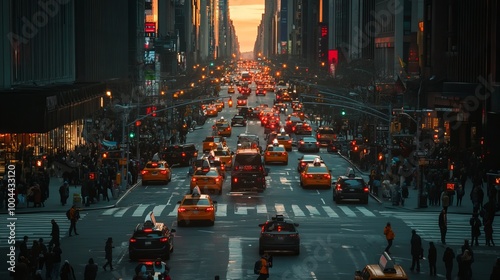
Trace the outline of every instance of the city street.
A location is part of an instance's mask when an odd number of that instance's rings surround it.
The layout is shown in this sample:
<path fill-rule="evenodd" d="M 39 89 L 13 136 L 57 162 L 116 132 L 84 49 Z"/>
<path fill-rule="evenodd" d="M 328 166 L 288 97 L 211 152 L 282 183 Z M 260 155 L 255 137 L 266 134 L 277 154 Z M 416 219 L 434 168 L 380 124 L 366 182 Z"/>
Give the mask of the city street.
<path fill-rule="evenodd" d="M 302 154 L 294 149 L 289 154 L 288 166 L 270 164 L 266 191 L 258 194 L 230 194 L 230 171 L 224 183 L 222 195 L 212 195 L 217 202 L 215 226 L 211 227 L 186 227 L 178 228 L 176 223 L 177 203 L 188 191 L 190 179 L 187 167 L 174 166 L 172 181 L 166 185 L 137 186 L 113 208 L 82 211 L 83 218 L 77 225 L 80 236 L 66 237 L 62 240 L 63 260 L 68 259 L 74 266 L 77 279 L 83 279 L 83 270 L 90 256 L 99 264 L 98 279 L 132 279 L 137 263 L 128 260 L 128 241 L 136 225 L 143 222 L 152 210 L 158 221 L 176 229 L 173 254 L 167 263 L 171 268 L 171 279 L 213 279 L 217 274 L 222 280 L 257 279 L 253 272 L 254 262 L 259 259 L 258 249 L 259 225 L 278 213 L 300 224 L 301 250 L 300 255 L 275 255 L 269 279 L 305 279 L 331 280 L 353 279 L 355 270 L 360 270 L 367 264 L 376 264 L 386 245 L 386 241 L 383 230 L 386 223 L 391 222 L 396 236 L 392 250 L 396 262 L 402 265 L 411 279 L 429 279 L 428 262 L 422 259 L 422 269 L 419 274 L 410 272 L 409 268 L 411 264 L 410 247 L 411 230 L 416 229 L 422 237 L 426 257 L 430 241 L 434 241 L 438 248 L 437 279 L 444 279 L 444 265 L 441 260 L 445 246 L 439 243 L 438 212 L 432 211 L 421 212 L 404 208 L 386 207 L 385 203 L 370 198 L 368 205 L 356 203 L 345 203 L 338 205 L 332 200 L 332 189 L 304 189 L 300 187 L 296 161 Z M 470 238 L 469 214 L 451 213 L 449 217 L 447 244 L 458 254 L 464 239 Z M 475 262 L 472 267 L 474 279 L 487 279 L 499 250 L 484 246 L 484 237 L 480 237 L 482 247 L 474 248 Z M 351 164 L 338 154 L 327 153 L 323 147 L 319 153 L 332 173 L 332 178 L 345 174 Z M 258 121 L 250 120 L 247 127 L 233 127 L 232 136 L 226 139 L 231 150 L 236 150 L 237 135 L 243 132 L 260 135 L 261 146 L 265 147 L 263 129 Z M 50 213 L 20 213 L 26 223 L 36 225 L 43 221 L 46 231 L 50 232 L 50 221 L 52 217 L 65 220 L 64 212 Z M 201 153 L 201 140 L 211 134 L 211 125 L 217 120 L 211 117 L 206 124 L 187 135 L 187 143 L 195 143 Z M 114 271 L 103 272 L 105 242 L 109 236 L 114 240 Z M 248 100 L 251 107 L 263 103 L 272 105 L 273 93 L 256 97 L 253 90 Z M 226 107 L 218 116 L 230 120 L 237 112 L 236 107 L 228 108 L 226 101 Z M 227 90 L 224 86 L 220 95 L 227 101 Z M 500 232 L 500 227 L 494 224 L 494 232 Z M 65 230 L 68 224 L 61 224 L 61 231 Z M 458 270 L 455 262 L 454 276 Z"/>

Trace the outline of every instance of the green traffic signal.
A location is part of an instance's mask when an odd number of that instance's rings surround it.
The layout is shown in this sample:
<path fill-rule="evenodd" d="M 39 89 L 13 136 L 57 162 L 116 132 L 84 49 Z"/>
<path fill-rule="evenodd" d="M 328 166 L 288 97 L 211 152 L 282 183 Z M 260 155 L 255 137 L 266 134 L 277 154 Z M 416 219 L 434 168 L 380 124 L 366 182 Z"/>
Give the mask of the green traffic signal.
<path fill-rule="evenodd" d="M 130 138 L 134 138 L 135 137 L 135 133 L 134 132 L 130 132 L 129 136 Z"/>
<path fill-rule="evenodd" d="M 343 110 L 341 113 L 342 116 L 345 116 L 346 114 L 345 110 L 344 112 Z"/>

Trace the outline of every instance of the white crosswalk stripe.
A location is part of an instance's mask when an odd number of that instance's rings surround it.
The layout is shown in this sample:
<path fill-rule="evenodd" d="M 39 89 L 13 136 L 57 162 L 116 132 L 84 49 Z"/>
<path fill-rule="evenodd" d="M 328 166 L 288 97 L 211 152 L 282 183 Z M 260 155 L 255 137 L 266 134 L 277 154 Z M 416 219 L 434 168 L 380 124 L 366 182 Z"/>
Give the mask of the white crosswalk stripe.
<path fill-rule="evenodd" d="M 0 234 L 3 238 L 0 239 L 0 247 L 5 247 L 9 246 L 7 237 L 10 236 L 10 230 L 8 226 L 11 222 L 15 224 L 15 234 L 16 242 L 21 242 L 24 236 L 28 236 L 30 246 L 33 240 L 37 240 L 42 237 L 47 246 L 51 238 L 50 234 L 52 229 L 51 219 L 54 219 L 60 227 L 60 236 L 64 237 L 69 229 L 70 225 L 70 222 L 67 218 L 65 212 L 61 213 L 40 213 L 20 214 L 6 221 L 6 225 L 1 227 L 0 228 Z M 86 215 L 85 213 L 80 213 L 80 220 L 84 219 Z"/>
<path fill-rule="evenodd" d="M 423 240 L 440 243 L 441 237 L 438 221 L 439 213 L 431 212 L 407 212 L 385 211 L 381 211 L 380 214 L 387 217 L 400 219 L 410 227 L 416 230 Z M 446 245 L 462 245 L 465 239 L 470 239 L 470 228 L 469 221 L 471 216 L 467 215 L 450 213 L 447 215 L 448 225 L 446 236 Z M 485 242 L 483 228 L 481 228 L 482 234 L 479 238 L 480 245 L 482 246 Z M 500 225 L 493 223 L 493 232 L 500 232 Z"/>
<path fill-rule="evenodd" d="M 371 210 L 363 206 L 338 205 L 309 205 L 276 203 L 271 205 L 259 204 L 235 203 L 237 204 L 217 203 L 216 208 L 216 217 L 226 217 L 232 215 L 244 216 L 251 215 L 271 215 L 280 214 L 286 217 L 291 218 L 320 217 L 338 218 L 345 217 L 376 217 L 377 215 Z M 163 205 L 147 204 L 138 204 L 131 206 L 104 210 L 100 215 L 107 216 L 112 216 L 116 218 L 131 216 L 132 217 L 141 217 L 145 216 L 152 211 L 158 217 L 162 216 L 177 217 L 178 204 L 173 205 L 161 204 Z"/>

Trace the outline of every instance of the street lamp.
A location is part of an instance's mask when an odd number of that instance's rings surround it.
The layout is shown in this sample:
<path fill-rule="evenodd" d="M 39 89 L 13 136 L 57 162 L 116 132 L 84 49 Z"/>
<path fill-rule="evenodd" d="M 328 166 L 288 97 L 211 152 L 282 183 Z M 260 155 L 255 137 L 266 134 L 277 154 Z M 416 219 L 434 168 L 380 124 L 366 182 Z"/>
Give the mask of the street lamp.
<path fill-rule="evenodd" d="M 424 175 L 420 165 L 424 165 L 425 161 L 426 154 L 420 152 L 420 145 L 421 123 L 421 117 L 420 100 L 422 89 L 423 83 L 427 79 L 421 79 L 419 86 L 417 97 L 417 117 L 416 140 L 416 154 L 418 159 L 417 166 L 417 174 L 416 179 L 419 196 L 418 201 L 418 208 L 427 208 L 427 199 L 424 195 L 423 186 Z M 431 81 L 435 79 L 434 75 L 427 80 Z"/>

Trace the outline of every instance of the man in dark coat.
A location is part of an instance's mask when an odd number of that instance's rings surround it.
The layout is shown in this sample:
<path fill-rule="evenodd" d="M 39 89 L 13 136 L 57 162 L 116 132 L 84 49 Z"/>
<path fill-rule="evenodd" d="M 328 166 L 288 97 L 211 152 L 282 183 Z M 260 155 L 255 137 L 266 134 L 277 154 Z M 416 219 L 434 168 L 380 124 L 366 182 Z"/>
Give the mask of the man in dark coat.
<path fill-rule="evenodd" d="M 84 280 L 95 280 L 97 277 L 98 266 L 94 262 L 93 258 L 90 258 L 87 265 L 85 267 L 84 276 Z"/>
<path fill-rule="evenodd" d="M 490 280 L 495 280 L 500 279 L 500 257 L 498 258 L 497 259 L 495 265 L 493 267 L 492 271 L 490 275 Z"/>
<path fill-rule="evenodd" d="M 447 223 L 447 210 L 445 209 L 443 209 L 440 214 L 439 217 L 439 225 L 441 236 L 441 240 L 442 244 L 446 244 Z"/>
<path fill-rule="evenodd" d="M 444 254 L 442 259 L 445 265 L 446 273 L 446 280 L 450 280 L 452 279 L 451 274 L 452 276 L 453 264 L 453 263 L 455 259 L 455 255 L 453 251 L 454 250 L 449 247 L 448 246 L 445 250 Z"/>
<path fill-rule="evenodd" d="M 475 212 L 471 218 L 470 217 L 471 235 L 471 246 L 479 246 L 478 237 L 480 236 L 481 232 L 481 228 L 482 224 L 479 218 L 477 217 L 480 216 L 476 213 Z"/>
<path fill-rule="evenodd" d="M 49 242 L 48 246 L 51 247 L 54 245 L 60 245 L 60 229 L 57 223 L 53 218 L 51 221 L 52 227 L 51 234 L 50 234 L 52 238 L 51 239 Z"/>
<path fill-rule="evenodd" d="M 412 232 L 411 245 L 412 265 L 410 269 L 412 271 L 414 271 L 416 264 L 416 268 L 417 272 L 420 272 L 420 259 L 422 255 L 422 245 L 420 236 L 415 232 L 417 231 L 413 229 Z"/>

